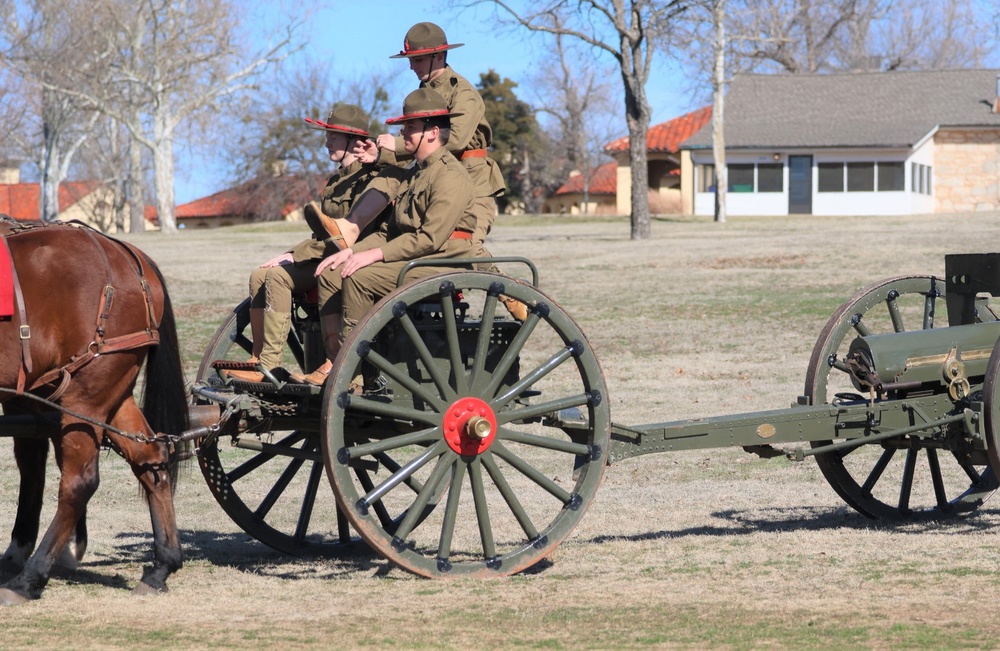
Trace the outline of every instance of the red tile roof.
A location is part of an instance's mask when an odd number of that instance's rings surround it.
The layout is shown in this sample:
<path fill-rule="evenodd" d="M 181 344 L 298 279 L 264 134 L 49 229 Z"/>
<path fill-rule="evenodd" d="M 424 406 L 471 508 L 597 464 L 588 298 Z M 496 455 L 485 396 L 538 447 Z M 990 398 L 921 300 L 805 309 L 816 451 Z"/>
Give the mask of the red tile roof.
<path fill-rule="evenodd" d="M 677 153 L 679 146 L 698 131 L 711 119 L 712 107 L 707 106 L 666 122 L 660 123 L 650 127 L 647 134 L 647 151 L 654 152 Z M 625 136 L 606 145 L 605 150 L 609 152 L 627 152 L 629 148 L 629 137 Z"/>
<path fill-rule="evenodd" d="M 617 186 L 617 163 L 613 161 L 600 166 L 591 171 L 588 193 L 592 195 L 597 194 L 615 195 Z M 575 174 L 554 193 L 557 195 L 583 192 L 584 174 Z"/>
<path fill-rule="evenodd" d="M 0 212 L 20 220 L 39 220 L 40 185 L 36 183 L 19 183 L 17 184 L 0 184 Z M 65 211 L 82 199 L 98 189 L 101 184 L 97 181 L 82 181 L 78 182 L 65 182 L 60 185 L 58 194 L 59 210 Z"/>
<path fill-rule="evenodd" d="M 176 207 L 174 218 L 178 219 L 252 215 L 261 203 L 260 193 L 265 193 L 269 198 L 280 202 L 282 216 L 304 204 L 302 197 L 312 198 L 321 193 L 327 178 L 319 175 L 304 177 L 291 175 L 282 177 L 253 180 L 240 185 Z"/>

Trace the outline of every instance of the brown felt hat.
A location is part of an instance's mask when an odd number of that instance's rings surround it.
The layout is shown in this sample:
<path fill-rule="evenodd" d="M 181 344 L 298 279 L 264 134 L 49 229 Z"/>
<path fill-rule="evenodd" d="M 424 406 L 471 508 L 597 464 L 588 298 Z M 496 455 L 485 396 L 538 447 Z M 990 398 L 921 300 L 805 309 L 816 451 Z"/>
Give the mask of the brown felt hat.
<path fill-rule="evenodd" d="M 448 44 L 446 36 L 442 28 L 432 22 L 420 22 L 409 29 L 404 39 L 403 50 L 395 55 L 391 55 L 390 58 L 408 58 L 426 55 L 461 47 L 463 43 Z"/>
<path fill-rule="evenodd" d="M 428 88 L 420 88 L 410 93 L 406 98 L 403 105 L 403 115 L 385 120 L 387 124 L 392 125 L 411 120 L 438 117 L 455 117 L 463 114 L 451 112 L 444 98 L 435 91 Z"/>
<path fill-rule="evenodd" d="M 352 136 L 371 137 L 368 129 L 369 118 L 360 107 L 350 104 L 336 104 L 331 111 L 325 122 L 318 119 L 304 118 L 310 128 L 347 134 Z"/>

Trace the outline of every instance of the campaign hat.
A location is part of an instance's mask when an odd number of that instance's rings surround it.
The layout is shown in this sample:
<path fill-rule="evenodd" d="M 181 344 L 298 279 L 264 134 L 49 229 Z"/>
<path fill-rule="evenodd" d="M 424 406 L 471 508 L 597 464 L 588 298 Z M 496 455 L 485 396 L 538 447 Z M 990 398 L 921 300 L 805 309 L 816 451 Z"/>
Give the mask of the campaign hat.
<path fill-rule="evenodd" d="M 405 99 L 403 106 L 403 115 L 386 119 L 386 124 L 392 125 L 416 119 L 425 119 L 437 117 L 455 117 L 463 114 L 450 111 L 445 98 L 435 91 L 428 88 L 420 88 L 410 93 Z"/>
<path fill-rule="evenodd" d="M 332 109 L 326 121 L 307 117 L 303 119 L 310 128 L 341 133 L 351 136 L 357 136 L 366 138 L 370 137 L 368 115 L 357 105 L 337 103 Z"/>
<path fill-rule="evenodd" d="M 449 44 L 442 28 L 432 22 L 420 22 L 409 29 L 404 39 L 403 49 L 397 54 L 389 56 L 391 58 L 408 58 L 427 55 L 463 46 L 462 43 Z"/>

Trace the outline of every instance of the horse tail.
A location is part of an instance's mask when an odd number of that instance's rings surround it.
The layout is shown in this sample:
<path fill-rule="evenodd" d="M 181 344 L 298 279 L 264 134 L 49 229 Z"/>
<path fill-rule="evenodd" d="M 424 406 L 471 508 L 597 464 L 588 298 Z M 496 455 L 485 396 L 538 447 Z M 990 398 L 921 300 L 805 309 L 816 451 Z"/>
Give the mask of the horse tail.
<path fill-rule="evenodd" d="M 156 265 L 150 261 L 163 290 L 163 311 L 159 327 L 159 346 L 149 346 L 146 363 L 145 388 L 143 399 L 143 413 L 153 432 L 171 435 L 179 434 L 188 429 L 188 399 L 182 367 L 174 314 L 164 278 Z M 191 444 L 186 441 L 172 446 L 170 472 L 175 487 L 178 473 L 179 460 L 186 457 Z"/>

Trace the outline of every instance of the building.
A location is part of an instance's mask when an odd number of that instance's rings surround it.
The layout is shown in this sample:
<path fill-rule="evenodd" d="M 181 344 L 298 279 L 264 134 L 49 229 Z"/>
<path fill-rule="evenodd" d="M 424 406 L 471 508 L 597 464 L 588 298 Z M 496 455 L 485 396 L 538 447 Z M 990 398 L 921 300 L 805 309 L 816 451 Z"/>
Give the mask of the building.
<path fill-rule="evenodd" d="M 671 120 L 651 126 L 647 133 L 647 157 L 650 212 L 661 214 L 691 212 L 683 206 L 681 188 L 682 169 L 681 162 L 681 146 L 697 132 L 711 121 L 712 107 L 704 107 Z M 629 138 L 625 136 L 610 143 L 604 149 L 617 161 L 616 214 L 631 214 L 631 170 L 629 152 Z"/>
<path fill-rule="evenodd" d="M 617 163 L 612 161 L 601 165 L 594 169 L 589 176 L 589 183 L 585 184 L 586 176 L 578 171 L 571 173 L 570 178 L 543 202 L 542 212 L 546 213 L 575 215 L 580 214 L 616 214 Z"/>
<path fill-rule="evenodd" d="M 178 227 L 189 228 L 207 228 L 249 223 L 257 221 L 303 221 L 303 205 L 320 196 L 327 180 L 327 176 L 313 175 L 300 176 L 294 175 L 259 178 L 176 207 L 175 216 Z"/>
<path fill-rule="evenodd" d="M 883 215 L 1000 210 L 1000 87 L 999 70 L 950 70 L 816 75 L 740 75 L 732 81 L 726 99 L 725 143 L 728 176 L 727 215 Z M 681 145 L 681 195 L 685 212 L 713 215 L 715 185 L 711 125 L 704 126 Z"/>

